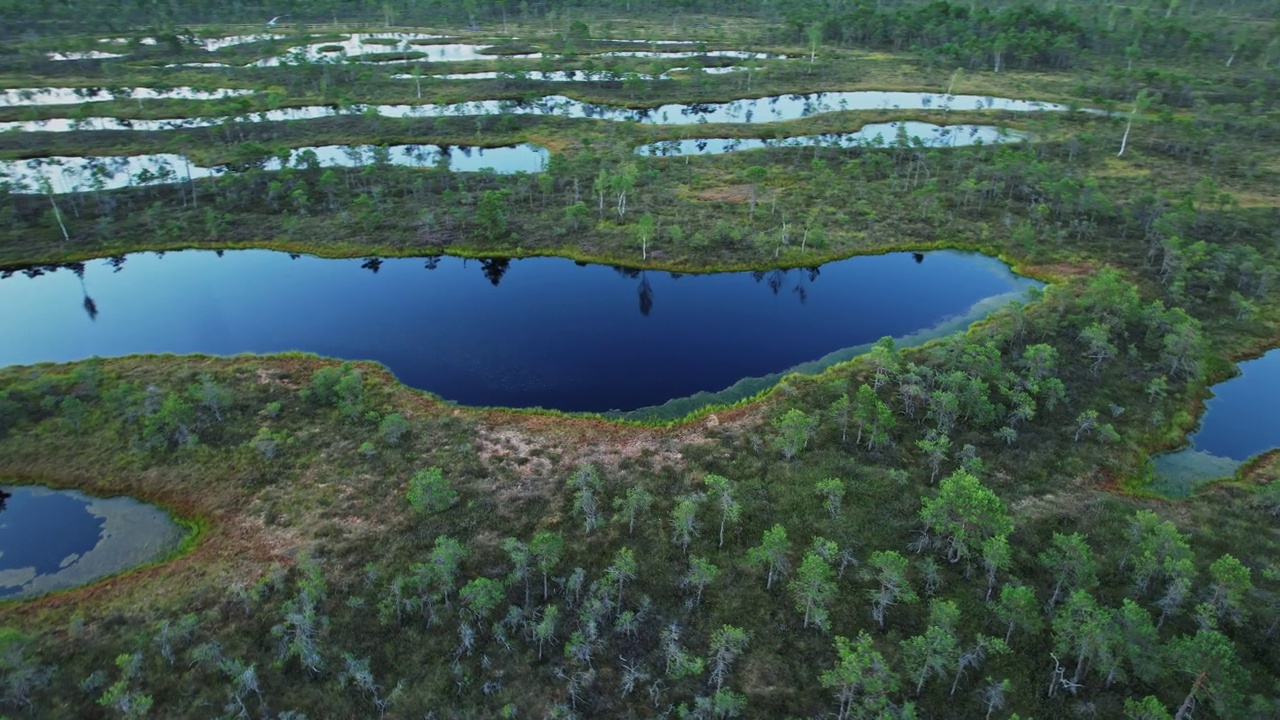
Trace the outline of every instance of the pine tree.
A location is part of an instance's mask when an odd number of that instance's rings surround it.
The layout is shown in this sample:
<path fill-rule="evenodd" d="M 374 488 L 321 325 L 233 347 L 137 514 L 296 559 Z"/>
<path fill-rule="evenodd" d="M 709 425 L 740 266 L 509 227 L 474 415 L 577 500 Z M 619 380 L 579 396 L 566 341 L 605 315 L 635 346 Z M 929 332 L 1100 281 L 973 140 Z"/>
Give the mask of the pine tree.
<path fill-rule="evenodd" d="M 732 482 L 726 478 L 715 474 L 710 474 L 705 477 L 704 482 L 708 489 L 712 502 L 720 512 L 720 518 L 718 547 L 723 547 L 724 541 L 724 531 L 727 524 L 737 525 L 741 515 L 741 505 L 734 497 L 734 487 Z"/>
<path fill-rule="evenodd" d="M 711 635 L 710 646 L 712 654 L 710 660 L 710 672 L 709 683 L 714 685 L 718 692 L 727 679 L 733 664 L 745 650 L 751 634 L 741 628 L 730 625 L 724 625 Z"/>
<path fill-rule="evenodd" d="M 823 557 L 816 552 L 808 551 L 797 571 L 797 577 L 788 586 L 795 597 L 797 610 L 804 613 L 803 627 L 807 628 L 811 622 L 819 628 L 827 630 L 829 622 L 828 607 L 837 592 L 833 569 Z"/>
<path fill-rule="evenodd" d="M 1011 552 L 1006 535 L 1000 534 L 986 539 L 982 545 L 982 562 L 987 578 L 987 585 L 986 600 L 989 601 L 997 583 L 997 574 L 1002 571 L 1007 571 L 1011 563 Z"/>
<path fill-rule="evenodd" d="M 945 550 L 946 558 L 953 563 L 968 558 L 973 550 L 981 548 L 991 537 L 1011 534 L 1012 525 L 1004 505 L 992 491 L 981 484 L 977 478 L 963 470 L 959 470 L 941 481 L 938 497 L 924 500 L 920 513 L 926 529 Z"/>
<path fill-rule="evenodd" d="M 822 686 L 835 691 L 838 703 L 836 718 L 840 720 L 856 717 L 880 717 L 890 706 L 889 697 L 899 689 L 899 680 L 880 653 L 874 649 L 872 638 L 864 631 L 853 641 L 838 635 L 834 639 L 838 660 L 833 668 L 822 673 L 820 679 Z"/>
<path fill-rule="evenodd" d="M 791 546 L 785 529 L 781 524 L 776 524 L 764 533 L 760 545 L 752 548 L 748 552 L 748 561 L 754 565 L 764 567 L 766 571 L 766 588 L 770 590 L 775 577 L 785 577 L 790 568 L 789 555 Z"/>
<path fill-rule="evenodd" d="M 999 620 L 1006 624 L 1005 642 L 1010 643 L 1015 630 L 1020 628 L 1028 635 L 1038 634 L 1044 625 L 1037 600 L 1033 590 L 1026 586 L 1009 584 L 1001 589 L 999 600 L 993 610 Z"/>
<path fill-rule="evenodd" d="M 1233 643 L 1223 635 L 1213 630 L 1201 630 L 1193 636 L 1178 638 L 1172 642 L 1168 654 L 1170 666 L 1184 677 L 1190 679 L 1190 689 L 1175 715 L 1175 720 L 1188 720 L 1198 703 L 1205 702 L 1220 718 L 1238 717 L 1250 674 L 1240 665 Z"/>
<path fill-rule="evenodd" d="M 633 534 L 635 523 L 638 517 L 648 513 L 654 501 L 654 497 L 642 487 L 636 486 L 627 487 L 625 494 L 615 499 L 614 506 L 620 517 L 624 518 L 628 524 L 628 534 Z"/>
<path fill-rule="evenodd" d="M 548 581 L 549 574 L 560 564 L 564 549 L 564 540 L 560 534 L 547 531 L 540 531 L 535 534 L 530 543 L 529 549 L 538 569 L 541 571 L 543 579 L 543 598 L 544 602 L 549 596 Z"/>
<path fill-rule="evenodd" d="M 1115 645 L 1116 639 L 1113 610 L 1098 605 L 1091 594 L 1083 590 L 1076 590 L 1070 594 L 1065 604 L 1058 612 L 1053 621 L 1054 645 L 1056 651 L 1065 654 L 1074 654 L 1076 658 L 1075 670 L 1071 681 L 1072 685 L 1078 685 L 1084 671 L 1090 665 L 1107 667 L 1116 651 Z"/>
<path fill-rule="evenodd" d="M 568 481 L 568 486 L 574 491 L 574 510 L 581 514 L 587 533 L 591 532 L 601 524 L 603 518 L 600 497 L 603 487 L 600 477 L 594 466 L 590 465 L 583 465 Z"/>
<path fill-rule="evenodd" d="M 933 600 L 930 605 L 930 623 L 925 632 L 902 642 L 903 660 L 908 674 L 916 680 L 916 694 L 920 693 L 928 679 L 933 676 L 944 677 L 959 659 L 959 646 L 956 629 L 959 619 L 959 612 L 953 601 Z"/>
<path fill-rule="evenodd" d="M 1097 573 L 1098 567 L 1085 537 L 1077 533 L 1065 535 L 1054 532 L 1051 547 L 1040 553 L 1038 559 L 1054 580 L 1054 588 L 1047 604 L 1050 608 L 1054 607 L 1062 596 L 1074 590 L 1091 590 L 1097 586 Z"/>
<path fill-rule="evenodd" d="M 832 520 L 839 520 L 845 493 L 845 482 L 837 478 L 826 478 L 819 481 L 815 487 L 816 491 L 824 500 L 824 505 Z"/>
<path fill-rule="evenodd" d="M 635 579 L 638 571 L 637 562 L 633 551 L 629 548 L 624 547 L 619 549 L 615 555 L 614 562 L 605 570 L 605 574 L 611 581 L 617 585 L 617 594 L 615 600 L 615 605 L 620 611 L 624 583 Z"/>
<path fill-rule="evenodd" d="M 866 592 L 872 601 L 872 616 L 882 629 L 884 625 L 888 609 L 899 604 L 909 604 L 918 601 L 918 596 L 911 587 L 908 575 L 908 560 L 895 551 L 882 551 L 872 553 L 868 562 L 871 579 L 879 586 L 875 589 Z"/>
<path fill-rule="evenodd" d="M 704 497 L 700 495 L 690 495 L 679 499 L 672 513 L 673 540 L 687 556 L 689 547 L 698 534 L 698 524 L 697 515 L 698 507 Z"/>
<path fill-rule="evenodd" d="M 702 595 L 706 587 L 714 581 L 719 573 L 719 568 L 705 559 L 694 556 L 690 558 L 690 564 L 689 569 L 682 579 L 681 584 L 694 589 L 695 595 L 693 603 L 695 607 L 700 605 Z"/>
<path fill-rule="evenodd" d="M 1251 569 L 1229 554 L 1224 554 L 1209 567 L 1210 582 L 1204 604 L 1211 609 L 1215 620 L 1220 619 L 1236 625 L 1240 624 L 1248 614 L 1247 600 L 1252 588 Z"/>

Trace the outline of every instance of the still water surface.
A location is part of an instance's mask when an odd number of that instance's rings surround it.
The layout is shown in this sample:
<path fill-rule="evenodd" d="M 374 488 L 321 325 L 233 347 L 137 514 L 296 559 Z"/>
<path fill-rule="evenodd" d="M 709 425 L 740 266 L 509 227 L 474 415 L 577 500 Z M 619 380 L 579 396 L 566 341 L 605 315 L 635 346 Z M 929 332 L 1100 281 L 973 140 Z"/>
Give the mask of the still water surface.
<path fill-rule="evenodd" d="M 51 193 L 58 194 L 168 184 L 224 175 L 236 171 L 229 166 L 203 167 L 192 163 L 184 156 L 172 152 L 131 156 L 55 156 L 25 160 L 0 161 L 0 185 L 15 193 Z M 286 166 L 297 168 L 326 167 L 363 167 L 380 164 L 413 167 L 447 167 L 458 172 L 490 170 L 498 174 L 535 173 L 543 169 L 549 157 L 547 149 L 531 144 L 487 149 L 467 146 L 397 145 L 384 147 L 335 145 L 315 146 L 293 149 L 286 158 L 272 157 L 262 160 L 261 170 L 274 171 Z"/>
<path fill-rule="evenodd" d="M 70 491 L 60 491 L 34 486 L 0 487 L 0 584 L 0 598 L 26 597 L 78 585 L 158 559 L 178 545 L 185 533 L 163 510 L 128 498 L 101 499 Z"/>
<path fill-rule="evenodd" d="M 243 89 L 198 89 L 189 87 L 155 88 L 135 87 L 131 88 L 71 87 L 30 87 L 0 90 L 0 107 L 71 104 L 128 100 L 178 99 L 203 101 L 250 95 L 256 91 Z"/>
<path fill-rule="evenodd" d="M 980 144 L 987 145 L 1022 140 L 1026 134 L 993 126 L 975 125 L 940 126 L 916 121 L 899 121 L 888 123 L 872 123 L 864 125 L 858 132 L 802 136 L 774 139 L 748 138 L 694 138 L 653 143 L 636 148 L 637 154 L 651 156 L 711 155 L 763 148 L 788 147 L 815 147 L 840 148 L 893 146 L 901 136 L 908 146 L 917 142 L 929 147 L 962 147 Z"/>
<path fill-rule="evenodd" d="M 744 378 L 769 375 L 884 336 L 900 336 L 933 327 L 995 297 L 1019 292 L 1032 283 L 993 258 L 956 252 L 902 253 L 850 259 L 807 270 L 691 275 L 625 270 L 555 258 L 473 261 L 459 259 L 329 260 L 264 251 L 140 254 L 47 273 L 15 273 L 0 281 L 0 336 L 14 340 L 0 345 L 0 366 L 143 353 L 266 353 L 297 350 L 338 358 L 384 362 L 403 382 L 464 404 L 554 408 L 573 411 L 631 410 L 706 391 L 719 391 Z"/>
<path fill-rule="evenodd" d="M 445 74 L 423 75 L 420 79 L 459 80 L 486 80 L 499 79 L 556 82 L 582 82 L 606 80 L 620 80 L 628 76 L 622 73 L 600 72 L 589 73 L 579 70 L 566 70 L 552 71 L 530 70 L 526 71 L 486 71 Z M 693 71 L 691 67 L 676 67 L 658 74 L 634 74 L 639 80 L 654 81 L 672 79 L 674 75 Z M 732 66 L 701 68 L 701 72 L 707 75 L 727 74 L 747 70 L 745 66 Z M 419 76 L 409 73 L 392 74 L 392 79 L 419 79 Z"/>
<path fill-rule="evenodd" d="M 1211 387 L 1213 397 L 1207 400 L 1199 429 L 1189 437 L 1189 447 L 1177 452 L 1157 456 L 1154 461 L 1156 478 L 1153 489 L 1172 495 L 1186 495 L 1203 482 L 1229 477 L 1249 458 L 1280 445 L 1280 350 L 1273 350 L 1259 359 L 1238 363 L 1241 375 Z"/>
<path fill-rule="evenodd" d="M 80 130 L 130 130 L 149 131 L 204 127 L 240 122 L 277 122 L 369 113 L 384 117 L 412 118 L 515 114 L 639 122 L 660 125 L 684 125 L 710 123 L 748 124 L 787 121 L 829 112 L 868 110 L 1008 111 L 1012 112 L 1065 111 L 1073 109 L 1066 105 L 1029 100 L 966 95 L 949 95 L 914 92 L 850 91 L 750 98 L 718 103 L 669 104 L 643 109 L 586 103 L 561 95 L 550 95 L 526 101 L 488 100 L 449 104 L 355 105 L 344 111 L 335 106 L 310 106 L 270 110 L 237 117 L 204 117 L 134 120 L 111 117 L 51 118 L 42 120 L 0 122 L 0 131 L 65 132 Z"/>

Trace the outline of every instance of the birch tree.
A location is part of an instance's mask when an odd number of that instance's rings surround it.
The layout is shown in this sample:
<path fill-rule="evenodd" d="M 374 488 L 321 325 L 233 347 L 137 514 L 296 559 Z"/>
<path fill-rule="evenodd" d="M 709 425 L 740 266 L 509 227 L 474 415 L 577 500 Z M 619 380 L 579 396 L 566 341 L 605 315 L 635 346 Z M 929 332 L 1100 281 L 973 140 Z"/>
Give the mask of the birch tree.
<path fill-rule="evenodd" d="M 1134 121 L 1140 112 L 1144 112 L 1149 107 L 1158 99 L 1159 95 L 1151 92 L 1144 88 L 1138 91 L 1135 97 L 1132 109 L 1128 117 L 1124 133 L 1121 142 L 1117 157 L 1122 157 L 1126 151 L 1129 138 L 1133 125 Z"/>

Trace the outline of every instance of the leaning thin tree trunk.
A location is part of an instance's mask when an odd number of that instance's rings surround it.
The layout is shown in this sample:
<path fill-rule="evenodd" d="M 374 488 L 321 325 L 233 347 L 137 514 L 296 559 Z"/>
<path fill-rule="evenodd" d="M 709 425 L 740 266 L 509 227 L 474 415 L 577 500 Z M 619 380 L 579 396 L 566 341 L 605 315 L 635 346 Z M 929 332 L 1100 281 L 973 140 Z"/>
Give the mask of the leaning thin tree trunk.
<path fill-rule="evenodd" d="M 1082 647 L 1078 655 L 1077 666 L 1072 681 L 1073 684 L 1077 684 L 1083 671 L 1086 657 L 1086 648 Z"/>
<path fill-rule="evenodd" d="M 57 205 L 51 190 L 48 194 L 55 216 L 55 218 L 59 226 L 65 241 L 70 242 L 69 234 L 63 220 L 60 210 Z"/>
<path fill-rule="evenodd" d="M 1132 127 L 1133 120 L 1132 115 L 1127 124 L 1125 132 L 1122 138 L 1122 143 L 1118 153 L 1117 152 L 1117 157 L 1123 156 L 1127 145 L 1127 141 Z"/>
<path fill-rule="evenodd" d="M 1197 678 L 1188 695 L 1176 713 L 1174 720 L 1188 720 L 1191 716 L 1196 704 L 1195 699 L 1200 689 L 1205 678 L 1205 674 L 1201 673 Z"/>

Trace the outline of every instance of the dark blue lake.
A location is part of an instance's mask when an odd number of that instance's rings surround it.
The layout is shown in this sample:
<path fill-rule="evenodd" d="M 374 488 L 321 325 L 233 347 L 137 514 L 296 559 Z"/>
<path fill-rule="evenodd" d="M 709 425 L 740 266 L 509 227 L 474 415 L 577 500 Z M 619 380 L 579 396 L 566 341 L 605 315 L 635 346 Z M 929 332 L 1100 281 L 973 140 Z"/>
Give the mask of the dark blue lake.
<path fill-rule="evenodd" d="M 101 536 L 104 519 L 89 513 L 89 499 L 66 494 L 23 487 L 6 490 L 11 494 L 0 514 L 0 573 L 32 567 L 37 575 L 57 572 L 67 558 L 84 554 L 94 548 Z M 8 588 L 0 587 L 0 595 L 5 595 Z"/>
<path fill-rule="evenodd" d="M 84 584 L 163 557 L 180 543 L 185 533 L 162 509 L 122 497 L 103 499 L 68 490 L 56 490 L 35 486 L 0 487 L 4 500 L 0 508 L 0 599 L 23 598 Z"/>
<path fill-rule="evenodd" d="M 1160 455 L 1154 458 L 1155 479 L 1151 489 L 1173 496 L 1185 496 L 1202 483 L 1232 476 L 1247 459 L 1280 445 L 1280 351 L 1272 351 L 1260 358 L 1238 364 L 1241 375 L 1211 387 L 1213 397 L 1207 400 L 1199 429 L 1188 438 L 1189 446 L 1179 451 Z"/>
<path fill-rule="evenodd" d="M 265 251 L 189 252 L 129 255 L 123 262 L 93 261 L 75 269 L 11 274 L 0 281 L 0 366 L 143 353 L 264 353 L 299 350 L 337 358 L 377 360 L 406 383 L 467 405 L 536 406 L 574 411 L 632 410 L 705 391 L 719 391 L 742 379 L 776 373 L 885 336 L 901 336 L 928 330 L 1034 285 L 989 256 L 946 251 L 861 257 L 803 270 L 688 275 L 619 269 L 552 258 L 480 261 L 456 259 L 330 260 Z"/>
<path fill-rule="evenodd" d="M 1214 396 L 1207 401 L 1200 428 L 1190 439 L 1193 448 L 1242 462 L 1257 454 L 1280 445 L 1280 351 L 1272 351 L 1260 358 L 1238 364 L 1241 375 L 1211 387 Z"/>

